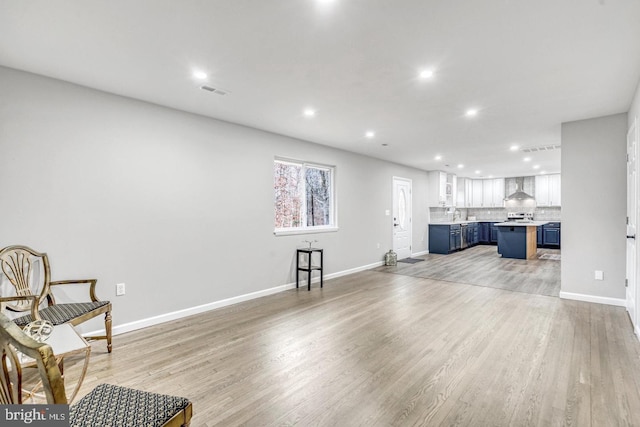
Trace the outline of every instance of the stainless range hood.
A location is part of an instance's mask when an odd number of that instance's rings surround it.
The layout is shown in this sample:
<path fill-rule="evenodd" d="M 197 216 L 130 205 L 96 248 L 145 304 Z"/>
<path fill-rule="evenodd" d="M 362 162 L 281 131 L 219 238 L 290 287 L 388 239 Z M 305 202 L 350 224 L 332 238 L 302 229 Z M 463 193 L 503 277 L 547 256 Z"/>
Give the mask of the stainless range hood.
<path fill-rule="evenodd" d="M 536 201 L 534 197 L 524 192 L 523 188 L 524 186 L 524 177 L 515 178 L 516 184 L 516 191 L 504 199 L 504 206 L 507 208 L 520 208 L 533 211 L 536 207 Z"/>

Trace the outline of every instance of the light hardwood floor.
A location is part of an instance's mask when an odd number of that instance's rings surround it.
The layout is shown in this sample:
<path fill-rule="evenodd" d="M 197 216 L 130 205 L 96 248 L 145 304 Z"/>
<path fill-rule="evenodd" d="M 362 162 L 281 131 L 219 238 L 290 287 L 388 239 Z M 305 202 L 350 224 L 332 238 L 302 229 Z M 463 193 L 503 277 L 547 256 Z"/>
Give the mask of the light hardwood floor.
<path fill-rule="evenodd" d="M 560 289 L 561 261 L 554 259 L 543 259 L 527 260 L 503 258 L 497 253 L 497 247 L 493 245 L 480 245 L 447 255 L 431 254 L 415 257 L 426 260 L 415 264 L 399 263 L 394 267 L 383 266 L 376 269 L 378 271 L 441 280 L 445 281 L 497 288 L 520 292 L 552 296 L 559 296 Z M 539 248 L 538 256 L 549 255 L 560 256 L 560 250 Z"/>
<path fill-rule="evenodd" d="M 590 426 L 640 425 L 640 342 L 633 336 L 626 311 L 622 308 L 375 271 L 367 271 L 324 282 L 325 288 L 292 290 L 161 325 L 114 337 L 114 353 L 107 354 L 103 343 L 94 343 L 91 362 L 80 396 L 103 382 L 189 397 L 194 405 L 193 426 L 290 426 L 435 426 L 439 425 L 490 426 L 561 425 Z M 68 360 L 67 371 L 71 371 L 75 360 Z"/>

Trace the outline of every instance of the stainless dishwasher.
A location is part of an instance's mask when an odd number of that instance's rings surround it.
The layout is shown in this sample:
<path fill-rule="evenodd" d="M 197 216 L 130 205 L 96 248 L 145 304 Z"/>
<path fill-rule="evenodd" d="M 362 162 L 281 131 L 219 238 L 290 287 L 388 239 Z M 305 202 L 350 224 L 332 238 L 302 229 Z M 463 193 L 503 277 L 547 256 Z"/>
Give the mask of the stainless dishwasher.
<path fill-rule="evenodd" d="M 468 234 L 467 230 L 468 224 L 461 224 L 461 228 L 460 232 L 461 238 L 461 244 L 460 249 L 464 249 L 468 247 Z"/>

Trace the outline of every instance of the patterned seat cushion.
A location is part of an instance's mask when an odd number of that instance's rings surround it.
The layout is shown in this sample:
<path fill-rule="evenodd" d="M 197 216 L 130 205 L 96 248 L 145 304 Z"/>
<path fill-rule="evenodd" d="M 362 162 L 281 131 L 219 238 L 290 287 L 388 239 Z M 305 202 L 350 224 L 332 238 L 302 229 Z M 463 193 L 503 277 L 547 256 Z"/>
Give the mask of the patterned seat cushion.
<path fill-rule="evenodd" d="M 66 323 L 73 319 L 83 315 L 98 308 L 109 304 L 109 301 L 99 301 L 95 302 L 60 304 L 55 304 L 38 310 L 42 319 L 50 321 L 52 324 L 57 325 Z M 17 325 L 23 327 L 33 320 L 31 314 L 29 314 L 13 319 Z"/>
<path fill-rule="evenodd" d="M 169 420 L 177 413 L 188 406 L 189 400 L 185 398 L 158 394 L 107 384 L 100 384 L 94 390 L 70 407 L 70 426 L 75 427 L 99 427 L 103 426 L 116 427 L 150 427 L 161 426 Z"/>

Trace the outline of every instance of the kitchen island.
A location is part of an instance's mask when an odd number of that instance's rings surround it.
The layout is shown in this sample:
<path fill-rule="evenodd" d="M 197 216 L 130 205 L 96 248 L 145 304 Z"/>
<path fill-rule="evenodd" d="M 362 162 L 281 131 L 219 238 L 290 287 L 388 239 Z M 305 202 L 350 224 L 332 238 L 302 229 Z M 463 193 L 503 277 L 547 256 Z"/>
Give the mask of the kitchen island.
<path fill-rule="evenodd" d="M 528 259 L 537 259 L 537 227 L 542 226 L 549 221 L 511 221 L 494 224 L 498 229 L 498 239 L 497 250 L 500 255 L 505 258 Z"/>

